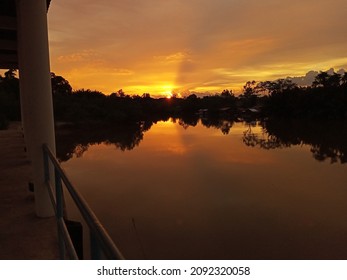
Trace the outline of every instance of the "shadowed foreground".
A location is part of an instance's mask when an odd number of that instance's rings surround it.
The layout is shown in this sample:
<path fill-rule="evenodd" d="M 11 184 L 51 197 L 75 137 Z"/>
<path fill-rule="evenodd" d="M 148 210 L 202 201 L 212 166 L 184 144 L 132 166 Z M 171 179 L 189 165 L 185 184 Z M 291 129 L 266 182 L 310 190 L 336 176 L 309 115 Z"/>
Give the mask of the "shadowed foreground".
<path fill-rule="evenodd" d="M 25 145 L 19 123 L 12 123 L 8 130 L 0 130 L 0 235 L 0 259 L 24 259 L 58 259 L 58 247 L 56 223 L 54 218 L 39 218 L 35 216 L 34 198 L 34 194 L 28 190 L 28 184 L 31 175 L 30 164 L 24 149 Z"/>

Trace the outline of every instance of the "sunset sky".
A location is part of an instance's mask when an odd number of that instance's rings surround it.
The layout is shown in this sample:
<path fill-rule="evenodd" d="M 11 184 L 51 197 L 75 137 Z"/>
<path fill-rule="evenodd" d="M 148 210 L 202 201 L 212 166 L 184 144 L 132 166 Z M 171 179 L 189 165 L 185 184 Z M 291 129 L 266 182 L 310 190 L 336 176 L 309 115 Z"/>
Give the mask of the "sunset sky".
<path fill-rule="evenodd" d="M 48 13 L 51 60 L 51 70 L 67 79 L 74 89 L 87 88 L 101 91 L 107 94 L 123 89 L 127 94 L 140 94 L 147 92 L 153 96 L 166 95 L 174 91 L 183 95 L 192 92 L 212 93 L 231 88 L 236 92 L 241 91 L 242 85 L 249 80 L 272 80 L 289 76 L 302 76 L 310 70 L 327 70 L 333 66 L 337 72 L 341 67 L 347 69 L 347 30 L 344 23 L 347 12 L 347 0 L 166 0 L 119 0 L 115 1 L 103 0 L 57 0 L 52 2 Z"/>

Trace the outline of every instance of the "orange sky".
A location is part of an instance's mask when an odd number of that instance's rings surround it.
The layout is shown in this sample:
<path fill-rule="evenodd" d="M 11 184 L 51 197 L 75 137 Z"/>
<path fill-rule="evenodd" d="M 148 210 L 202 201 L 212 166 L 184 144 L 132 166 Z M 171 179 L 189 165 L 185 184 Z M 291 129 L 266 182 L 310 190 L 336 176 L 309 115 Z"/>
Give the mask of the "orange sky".
<path fill-rule="evenodd" d="M 51 70 L 67 79 L 74 89 L 85 88 L 99 90 L 107 94 L 122 89 L 129 94 L 150 92 L 152 96 L 166 95 L 173 91 L 178 92 L 215 92 L 228 88 L 238 92 L 247 80 L 262 80 L 293 76 L 300 76 L 311 70 L 321 70 L 347 68 L 347 30 L 343 24 L 347 10 L 347 0 L 205 0 L 119 0 L 115 1 L 103 0 L 53 0 L 48 14 L 49 24 L 51 60 Z"/>

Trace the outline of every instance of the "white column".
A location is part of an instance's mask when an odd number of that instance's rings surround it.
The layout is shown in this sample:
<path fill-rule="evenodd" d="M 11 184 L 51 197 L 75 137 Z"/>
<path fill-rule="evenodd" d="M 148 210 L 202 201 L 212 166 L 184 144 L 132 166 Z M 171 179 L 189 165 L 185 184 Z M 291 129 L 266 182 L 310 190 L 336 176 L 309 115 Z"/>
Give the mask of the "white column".
<path fill-rule="evenodd" d="M 20 90 L 22 117 L 25 139 L 30 159 L 32 163 L 36 213 L 40 217 L 46 217 L 53 216 L 54 213 L 46 187 L 44 183 L 44 176 L 42 144 L 46 142 L 55 154 L 55 138 L 53 112 L 52 95 L 50 75 L 49 53 L 48 40 L 46 0 L 16 0 L 17 7 L 18 31 L 18 50 L 20 85 Z"/>

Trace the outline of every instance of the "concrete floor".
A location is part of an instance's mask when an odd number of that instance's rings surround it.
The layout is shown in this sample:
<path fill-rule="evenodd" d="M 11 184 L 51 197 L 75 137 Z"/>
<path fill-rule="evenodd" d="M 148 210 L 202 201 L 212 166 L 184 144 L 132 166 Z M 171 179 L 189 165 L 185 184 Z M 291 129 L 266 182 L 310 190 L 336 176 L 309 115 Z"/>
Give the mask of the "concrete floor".
<path fill-rule="evenodd" d="M 5 260 L 25 260 L 29 259 L 34 260 L 59 259 L 58 247 L 57 230 L 55 218 L 39 218 L 35 216 L 34 198 L 34 194 L 29 191 L 28 184 L 31 178 L 31 167 L 25 151 L 25 146 L 20 123 L 11 123 L 8 130 L 0 130 L 0 259 Z"/>

